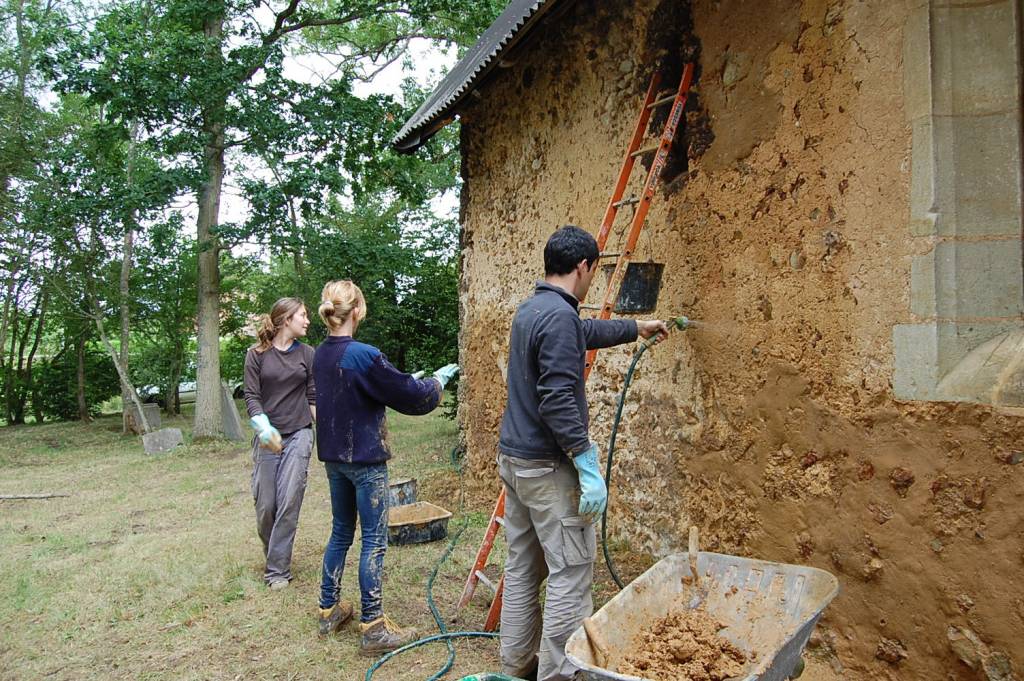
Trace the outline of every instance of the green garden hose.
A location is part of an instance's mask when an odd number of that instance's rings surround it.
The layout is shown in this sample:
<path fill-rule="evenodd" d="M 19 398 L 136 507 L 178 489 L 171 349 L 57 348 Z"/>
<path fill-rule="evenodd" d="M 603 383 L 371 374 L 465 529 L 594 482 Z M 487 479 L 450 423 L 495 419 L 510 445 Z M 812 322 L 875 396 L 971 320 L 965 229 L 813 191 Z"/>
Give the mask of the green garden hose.
<path fill-rule="evenodd" d="M 611 487 L 612 467 L 617 433 L 622 416 L 626 396 L 632 380 L 635 369 L 640 359 L 647 350 L 658 342 L 655 336 L 640 345 L 635 353 L 625 376 L 623 388 L 618 400 L 616 412 L 612 423 L 607 456 L 605 476 L 606 487 L 610 491 Z M 614 567 L 608 547 L 607 536 L 607 518 L 608 510 L 607 505 L 601 517 L 601 537 L 603 553 L 608 570 L 613 580 L 620 589 L 624 588 L 624 584 Z M 671 330 L 684 330 L 694 325 L 693 321 L 684 316 L 680 316 L 672 319 L 667 322 Z"/>
<path fill-rule="evenodd" d="M 641 357 L 652 344 L 644 342 L 640 345 L 633 358 L 625 377 L 622 391 L 619 397 L 616 412 L 612 423 L 606 463 L 605 479 L 606 487 L 610 490 L 611 486 L 612 466 L 617 432 L 622 415 L 626 396 L 636 367 Z M 603 553 L 608 570 L 612 578 L 620 590 L 624 588 L 624 584 L 615 570 L 608 547 L 607 536 L 607 518 L 608 510 L 607 505 L 601 517 L 601 539 Z"/>
<path fill-rule="evenodd" d="M 434 635 L 420 639 L 395 650 L 387 654 L 378 660 L 368 669 L 365 677 L 366 681 L 372 680 L 372 674 L 390 659 L 405 652 L 433 642 L 444 641 L 450 645 L 451 639 L 464 638 L 498 638 L 499 634 L 491 632 L 480 632 L 460 631 Z M 450 658 L 443 669 L 429 678 L 438 679 L 449 671 L 454 661 L 450 651 Z"/>

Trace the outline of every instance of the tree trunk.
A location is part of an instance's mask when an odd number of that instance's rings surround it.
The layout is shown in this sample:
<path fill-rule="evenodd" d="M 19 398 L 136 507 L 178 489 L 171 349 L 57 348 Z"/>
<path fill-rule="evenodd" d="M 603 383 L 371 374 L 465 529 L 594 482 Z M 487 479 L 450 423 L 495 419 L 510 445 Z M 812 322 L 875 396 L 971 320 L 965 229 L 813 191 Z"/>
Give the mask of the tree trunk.
<path fill-rule="evenodd" d="M 33 413 L 36 423 L 40 424 L 44 422 L 44 416 L 42 402 L 38 383 L 33 379 L 31 389 L 31 401 L 33 408 Z"/>
<path fill-rule="evenodd" d="M 215 143 L 205 148 L 207 176 L 200 193 L 197 235 L 200 249 L 198 256 L 198 276 L 197 339 L 198 343 L 196 400 L 193 437 L 218 437 L 223 434 L 220 394 L 219 339 L 219 305 L 220 285 L 218 255 L 219 251 L 219 240 L 215 233 L 218 222 L 219 204 L 224 171 L 224 150 L 216 144 L 223 142 L 222 126 L 216 125 L 214 135 Z"/>
<path fill-rule="evenodd" d="M 91 313 L 102 343 L 107 350 L 114 364 L 120 380 L 123 393 L 128 393 L 130 402 L 135 405 L 143 433 L 150 433 L 150 428 L 140 399 L 131 381 L 127 371 L 127 367 L 123 366 L 118 353 L 113 346 L 106 332 L 101 312 L 94 299 L 90 298 Z M 124 403 L 123 409 L 128 405 Z"/>
<path fill-rule="evenodd" d="M 99 334 L 101 341 L 115 366 L 120 381 L 122 392 L 128 394 L 130 400 L 135 406 L 143 434 L 151 431 L 141 401 L 135 388 L 131 381 L 127 368 L 123 365 L 119 354 L 112 344 L 106 330 L 101 309 L 96 296 L 93 272 L 87 262 L 83 272 L 85 295 L 86 315 L 92 319 Z M 94 228 L 89 246 L 89 254 L 94 257 L 96 253 L 99 238 Z M 123 410 L 127 407 L 127 403 L 123 403 Z"/>
<path fill-rule="evenodd" d="M 132 266 L 134 234 L 137 217 L 135 209 L 131 208 L 124 221 L 123 249 L 120 278 L 120 360 L 125 372 L 129 374 L 130 310 L 129 287 Z M 135 149 L 138 137 L 139 125 L 138 121 L 133 121 L 131 125 L 129 146 L 126 164 L 126 183 L 129 189 L 132 189 L 135 158 Z M 122 426 L 124 434 L 128 432 L 130 424 L 127 410 L 122 410 Z M 122 387 L 122 404 L 127 405 L 132 396 Z"/>
<path fill-rule="evenodd" d="M 3 354 L 6 348 L 7 336 L 9 324 L 11 316 L 12 303 L 14 296 L 15 272 L 11 272 L 7 280 L 4 298 L 3 315 L 0 321 L 0 367 L 3 366 L 4 359 Z"/>
<path fill-rule="evenodd" d="M 220 390 L 219 341 L 219 306 L 220 284 L 218 259 L 220 246 L 216 231 L 219 219 L 219 207 L 225 168 L 223 111 L 226 105 L 226 98 L 221 104 L 203 112 L 204 150 L 205 177 L 199 191 L 197 230 L 198 252 L 197 361 L 197 381 L 193 438 L 210 438 L 223 436 Z M 203 25 L 206 37 L 217 39 L 211 48 L 210 59 L 221 60 L 220 43 L 224 18 L 221 13 L 207 18 Z"/>
<path fill-rule="evenodd" d="M 76 395 L 80 422 L 87 423 L 91 420 L 85 396 L 85 355 L 86 335 L 84 331 L 78 335 L 76 342 Z"/>
<path fill-rule="evenodd" d="M 0 321 L 0 380 L 3 384 L 5 396 L 8 395 L 10 364 L 7 360 L 6 354 L 8 327 L 12 317 L 12 309 L 16 311 L 16 305 L 12 305 L 14 294 L 15 273 L 11 272 L 6 284 L 2 321 Z M 5 401 L 3 414 L 6 422 L 9 416 Z"/>
<path fill-rule="evenodd" d="M 43 420 L 40 402 L 33 373 L 33 366 L 34 358 L 39 346 L 43 332 L 44 324 L 49 298 L 49 293 L 44 280 L 43 284 L 42 299 L 39 309 L 39 315 L 36 326 L 35 334 L 32 346 L 28 356 L 24 372 L 25 388 L 26 397 L 30 397 L 33 407 L 33 412 L 39 424 Z"/>
<path fill-rule="evenodd" d="M 21 288 L 20 284 L 14 293 L 10 325 L 10 344 L 4 375 L 5 419 L 9 425 L 13 422 L 15 399 L 15 380 L 16 376 L 15 355 L 20 319 L 20 310 L 18 304 Z"/>
<path fill-rule="evenodd" d="M 28 398 L 28 387 L 25 374 L 26 351 L 34 322 L 39 314 L 42 299 L 37 297 L 35 305 L 30 315 L 25 319 L 24 326 L 19 337 L 17 330 L 12 338 L 12 352 L 14 343 L 18 344 L 16 366 L 12 360 L 11 372 L 13 376 L 12 385 L 9 395 L 10 411 L 9 424 L 25 424 L 25 410 Z"/>

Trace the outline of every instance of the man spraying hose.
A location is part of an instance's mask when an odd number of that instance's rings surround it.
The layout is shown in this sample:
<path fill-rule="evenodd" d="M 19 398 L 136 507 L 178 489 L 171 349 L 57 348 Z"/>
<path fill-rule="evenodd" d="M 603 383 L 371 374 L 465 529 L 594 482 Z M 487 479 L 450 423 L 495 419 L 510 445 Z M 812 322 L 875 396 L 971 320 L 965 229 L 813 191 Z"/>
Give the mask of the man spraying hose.
<path fill-rule="evenodd" d="M 501 427 L 498 466 L 506 490 L 505 527 L 508 545 L 501 627 L 501 672 L 525 678 L 536 672 L 537 681 L 571 680 L 577 670 L 565 657 L 564 645 L 571 634 L 592 611 L 593 564 L 596 554 L 595 522 L 607 504 L 607 491 L 600 472 L 598 450 L 588 435 L 589 419 L 584 380 L 585 353 L 589 349 L 605 348 L 643 338 L 668 335 L 663 321 L 603 320 L 580 320 L 578 310 L 596 272 L 599 253 L 595 238 L 577 226 L 565 225 L 552 235 L 544 248 L 545 280 L 537 283 L 533 296 L 520 304 L 512 323 L 508 372 L 508 400 Z M 542 619 L 538 589 L 546 577 L 548 581 Z"/>

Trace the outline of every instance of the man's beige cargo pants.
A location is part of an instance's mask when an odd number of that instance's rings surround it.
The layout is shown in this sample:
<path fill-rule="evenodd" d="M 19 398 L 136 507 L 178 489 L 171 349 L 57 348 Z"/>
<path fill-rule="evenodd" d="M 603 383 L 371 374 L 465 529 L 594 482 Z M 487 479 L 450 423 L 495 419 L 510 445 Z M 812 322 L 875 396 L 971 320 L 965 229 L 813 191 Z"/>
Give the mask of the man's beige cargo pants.
<path fill-rule="evenodd" d="M 580 493 L 578 474 L 569 460 L 530 460 L 498 454 L 499 473 L 506 487 L 505 529 L 509 552 L 505 567 L 504 601 L 501 617 L 500 653 L 503 673 L 515 676 L 528 675 L 537 664 L 537 681 L 566 681 L 573 678 L 578 669 L 565 658 L 565 643 L 572 633 L 593 610 L 592 597 L 593 565 L 596 553 L 595 527 L 589 520 L 578 515 Z M 542 621 L 540 601 L 540 585 L 546 577 L 547 582 Z"/>

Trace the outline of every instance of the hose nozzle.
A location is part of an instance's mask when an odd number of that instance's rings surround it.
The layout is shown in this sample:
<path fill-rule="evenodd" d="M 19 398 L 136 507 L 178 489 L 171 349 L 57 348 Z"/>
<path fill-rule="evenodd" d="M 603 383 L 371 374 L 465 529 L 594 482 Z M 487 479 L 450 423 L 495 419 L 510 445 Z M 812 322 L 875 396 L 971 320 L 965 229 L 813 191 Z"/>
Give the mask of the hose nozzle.
<path fill-rule="evenodd" d="M 695 325 L 694 322 L 685 316 L 679 316 L 666 321 L 669 326 L 679 330 L 685 330 Z"/>
<path fill-rule="evenodd" d="M 670 331 L 683 330 L 696 326 L 696 323 L 685 316 L 679 316 L 665 320 L 666 325 Z M 658 335 L 654 335 L 642 343 L 648 348 L 652 347 L 660 342 L 664 339 Z"/>

